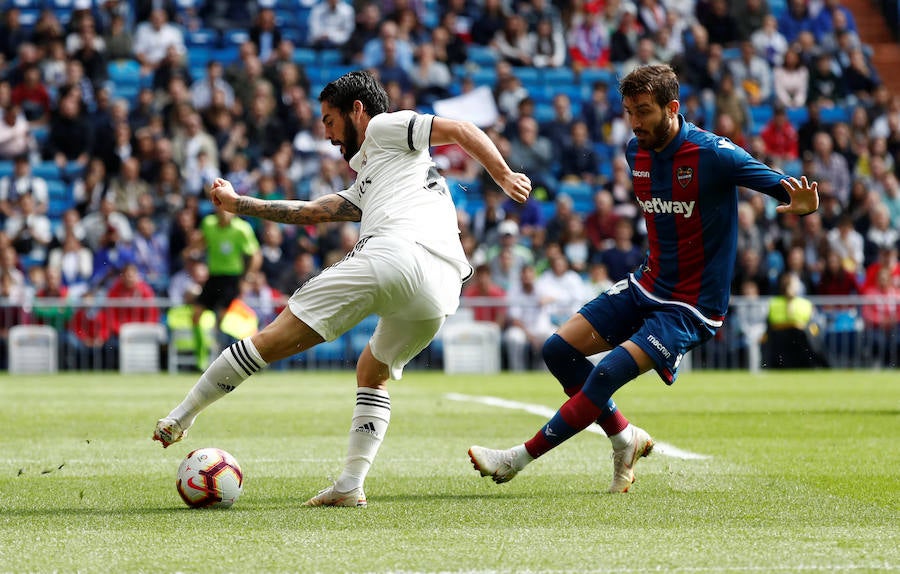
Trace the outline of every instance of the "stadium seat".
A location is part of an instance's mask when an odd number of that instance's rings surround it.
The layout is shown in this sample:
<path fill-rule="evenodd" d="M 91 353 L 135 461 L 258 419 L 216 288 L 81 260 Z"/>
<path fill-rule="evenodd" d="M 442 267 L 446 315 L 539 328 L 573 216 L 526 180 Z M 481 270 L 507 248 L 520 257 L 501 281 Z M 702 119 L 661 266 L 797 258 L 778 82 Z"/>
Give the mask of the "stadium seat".
<path fill-rule="evenodd" d="M 468 57 L 470 62 L 480 67 L 493 67 L 499 59 L 497 54 L 494 49 L 487 46 L 482 46 L 473 44 L 468 47 Z"/>
<path fill-rule="evenodd" d="M 110 81 L 117 84 L 122 83 L 139 83 L 141 79 L 140 65 L 136 60 L 130 59 L 123 59 L 109 62 L 107 66 L 107 71 Z"/>
<path fill-rule="evenodd" d="M 53 327 L 45 325 L 16 325 L 9 328 L 8 358 L 9 374 L 55 373 L 58 369 L 58 334 Z"/>
<path fill-rule="evenodd" d="M 225 46 L 239 46 L 250 39 L 249 33 L 245 30 L 241 29 L 233 29 L 225 31 L 223 39 Z"/>
<path fill-rule="evenodd" d="M 60 218 L 64 212 L 74 206 L 74 201 L 70 186 L 61 180 L 57 179 L 47 179 L 49 205 L 48 206 L 47 217 L 53 220 Z"/>
<path fill-rule="evenodd" d="M 538 69 L 532 67 L 522 66 L 516 66 L 518 67 L 513 67 L 512 72 L 525 86 L 540 84 L 543 80 Z"/>
<path fill-rule="evenodd" d="M 48 181 L 52 179 L 59 179 L 61 175 L 59 168 L 54 161 L 42 161 L 42 162 L 32 166 L 32 175 L 43 178 Z"/>
<path fill-rule="evenodd" d="M 343 363 L 348 362 L 349 354 L 348 336 L 345 334 L 330 342 L 326 341 L 317 345 L 306 352 L 307 353 L 310 364 L 320 367 L 324 365 L 344 366 Z M 355 361 L 355 357 L 351 360 Z"/>
<path fill-rule="evenodd" d="M 540 76 L 542 81 L 546 86 L 551 87 L 557 84 L 576 84 L 576 77 L 573 71 L 569 68 L 562 67 L 560 68 L 543 68 L 540 72 Z"/>
<path fill-rule="evenodd" d="M 340 66 L 343 62 L 343 57 L 340 51 L 335 49 L 323 49 L 319 51 L 319 57 L 318 62 L 320 66 L 330 67 L 333 66 Z"/>
<path fill-rule="evenodd" d="M 13 161 L 9 160 L 0 160 L 0 178 L 12 175 L 14 171 L 14 165 Z"/>
<path fill-rule="evenodd" d="M 609 70 L 600 68 L 586 68 L 581 71 L 578 78 L 579 82 L 583 85 L 592 86 L 594 83 L 601 82 L 611 85 L 615 83 L 615 73 Z"/>
<path fill-rule="evenodd" d="M 306 67 L 308 73 L 308 68 L 315 65 L 317 63 L 318 57 L 316 50 L 309 48 L 295 47 L 293 54 L 293 61 Z"/>
<path fill-rule="evenodd" d="M 123 324 L 120 329 L 119 338 L 119 368 L 121 373 L 155 373 L 160 371 L 161 345 L 168 341 L 166 327 L 159 323 L 151 323 L 137 322 Z"/>
<path fill-rule="evenodd" d="M 495 322 L 481 321 L 457 322 L 445 325 L 442 329 L 443 357 L 444 372 L 449 374 L 464 373 L 491 374 L 499 372 L 501 365 L 501 334 L 499 326 Z"/>
<path fill-rule="evenodd" d="M 849 122 L 852 114 L 852 109 L 848 106 L 835 106 L 833 107 L 822 107 L 820 110 L 821 121 L 826 124 L 830 124 L 842 122 Z"/>
<path fill-rule="evenodd" d="M 200 29 L 188 32 L 185 37 L 185 42 L 189 49 L 188 52 L 189 58 L 191 52 L 195 47 L 202 46 L 207 46 L 211 47 L 218 43 L 218 33 L 216 30 L 205 28 Z"/>
<path fill-rule="evenodd" d="M 486 86 L 493 87 L 497 81 L 497 77 L 494 68 L 491 67 L 487 68 L 481 68 L 474 70 L 469 74 L 475 86 Z"/>

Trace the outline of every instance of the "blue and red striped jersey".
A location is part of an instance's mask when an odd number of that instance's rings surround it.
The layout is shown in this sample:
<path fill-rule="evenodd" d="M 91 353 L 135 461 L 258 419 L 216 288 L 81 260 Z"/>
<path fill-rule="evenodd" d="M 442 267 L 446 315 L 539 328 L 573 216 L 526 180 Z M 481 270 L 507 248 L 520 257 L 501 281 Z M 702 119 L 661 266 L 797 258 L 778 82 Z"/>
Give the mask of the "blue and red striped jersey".
<path fill-rule="evenodd" d="M 680 116 L 680 129 L 673 141 L 660 152 L 639 149 L 634 137 L 626 146 L 626 157 L 632 173 L 634 193 L 645 217 L 649 246 L 647 257 L 641 268 L 633 274 L 633 281 L 649 298 L 662 302 L 685 305 L 711 326 L 720 327 L 727 310 L 737 248 L 737 186 L 747 187 L 767 194 L 784 203 L 790 203 L 790 197 L 780 183 L 785 176 L 755 159 L 728 139 L 700 129 Z"/>

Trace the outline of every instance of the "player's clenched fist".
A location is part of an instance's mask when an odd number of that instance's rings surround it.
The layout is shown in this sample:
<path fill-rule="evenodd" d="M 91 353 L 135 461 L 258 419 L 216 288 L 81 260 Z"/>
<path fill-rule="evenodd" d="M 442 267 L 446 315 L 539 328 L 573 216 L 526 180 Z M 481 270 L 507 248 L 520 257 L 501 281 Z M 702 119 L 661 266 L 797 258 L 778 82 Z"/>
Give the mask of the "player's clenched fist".
<path fill-rule="evenodd" d="M 230 182 L 221 178 L 216 178 L 211 188 L 210 193 L 211 200 L 216 207 L 221 207 L 227 211 L 232 212 L 236 212 L 236 204 L 239 197 Z"/>

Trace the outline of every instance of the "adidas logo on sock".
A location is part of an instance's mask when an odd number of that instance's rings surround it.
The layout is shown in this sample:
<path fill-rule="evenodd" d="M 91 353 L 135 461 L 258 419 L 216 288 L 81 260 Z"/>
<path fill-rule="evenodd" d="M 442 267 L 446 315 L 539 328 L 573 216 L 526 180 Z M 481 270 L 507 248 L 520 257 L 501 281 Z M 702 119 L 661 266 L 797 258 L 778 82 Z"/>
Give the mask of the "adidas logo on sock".
<path fill-rule="evenodd" d="M 371 434 L 373 436 L 377 438 L 380 436 L 376 429 L 374 424 L 371 422 L 367 422 L 360 426 L 355 429 L 355 432 Z"/>
<path fill-rule="evenodd" d="M 221 383 L 217 383 L 217 387 L 219 388 L 226 393 L 229 393 L 233 391 L 236 387 L 234 386 Z"/>

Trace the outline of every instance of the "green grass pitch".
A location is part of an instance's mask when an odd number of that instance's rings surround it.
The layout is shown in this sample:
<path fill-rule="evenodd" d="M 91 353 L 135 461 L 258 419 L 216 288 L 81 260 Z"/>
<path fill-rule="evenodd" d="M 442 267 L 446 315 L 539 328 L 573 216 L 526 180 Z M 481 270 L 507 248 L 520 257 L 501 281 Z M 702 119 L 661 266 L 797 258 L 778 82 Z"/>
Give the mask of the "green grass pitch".
<path fill-rule="evenodd" d="M 824 371 L 774 373 L 684 372 L 672 389 L 646 374 L 615 395 L 623 413 L 663 443 L 706 458 L 676 458 L 659 451 L 636 466 L 637 481 L 628 495 L 604 494 L 612 473 L 607 439 L 584 432 L 534 463 L 509 484 L 498 485 L 476 475 L 465 453 L 471 443 L 505 448 L 529 438 L 546 419 L 525 411 L 451 399 L 448 393 L 495 397 L 556 410 L 564 397 L 548 373 L 458 376 L 409 369 L 403 381 L 391 383 L 393 422 L 367 481 L 368 509 L 301 508 L 300 504 L 340 473 L 355 394 L 353 372 L 268 372 L 258 375 L 201 415 L 187 440 L 165 450 L 149 439 L 155 422 L 180 400 L 196 379 L 191 376 L 94 374 L 0 377 L 0 572 L 873 572 L 900 570 L 900 373 Z M 245 473 L 245 493 L 230 510 L 190 510 L 180 501 L 174 485 L 177 466 L 189 449 L 216 446 L 235 454 Z"/>

